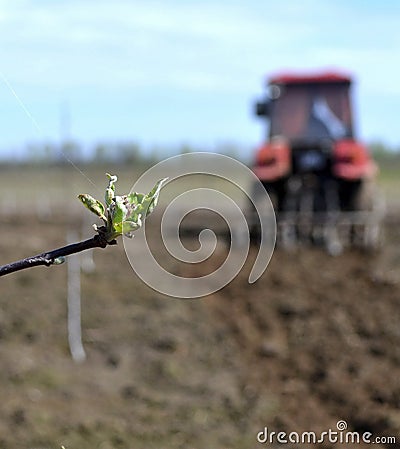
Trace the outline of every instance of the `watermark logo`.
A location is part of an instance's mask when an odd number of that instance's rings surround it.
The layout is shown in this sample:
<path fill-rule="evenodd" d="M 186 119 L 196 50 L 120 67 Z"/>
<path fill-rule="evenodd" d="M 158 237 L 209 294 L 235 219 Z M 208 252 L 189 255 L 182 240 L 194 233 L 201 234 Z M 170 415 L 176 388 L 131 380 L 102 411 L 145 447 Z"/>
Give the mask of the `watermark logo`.
<path fill-rule="evenodd" d="M 178 298 L 200 298 L 220 290 L 237 276 L 248 257 L 250 244 L 250 227 L 257 221 L 259 233 L 259 249 L 248 279 L 249 283 L 255 282 L 265 271 L 272 256 L 276 238 L 276 220 L 272 204 L 265 189 L 259 180 L 249 168 L 233 158 L 219 154 L 198 152 L 180 155 L 166 159 L 152 167 L 139 178 L 130 191 L 145 192 L 154 185 L 155 180 L 169 178 L 161 196 L 161 205 L 157 208 L 162 211 L 164 191 L 174 192 L 173 198 L 169 199 L 163 213 L 160 226 L 163 245 L 170 256 L 179 261 L 189 264 L 198 264 L 210 258 L 217 247 L 218 235 L 207 226 L 198 233 L 199 248 L 191 251 L 182 242 L 180 231 L 184 220 L 192 213 L 212 212 L 224 221 L 229 230 L 230 237 L 228 254 L 222 264 L 206 275 L 198 277 L 184 277 L 171 272 L 163 266 L 151 250 L 146 232 L 146 221 L 141 230 L 137 231 L 133 239 L 124 239 L 125 251 L 133 269 L 140 278 L 153 289 L 166 295 Z M 198 186 L 199 176 L 203 184 Z"/>
<path fill-rule="evenodd" d="M 263 444 L 317 444 L 328 443 L 333 444 L 337 443 L 342 444 L 396 444 L 397 440 L 395 436 L 375 436 L 370 432 L 365 432 L 361 433 L 348 430 L 348 423 L 344 420 L 339 420 L 336 424 L 336 429 L 330 429 L 319 433 L 312 431 L 296 432 L 272 431 L 266 427 L 261 431 L 257 433 L 257 442 Z"/>

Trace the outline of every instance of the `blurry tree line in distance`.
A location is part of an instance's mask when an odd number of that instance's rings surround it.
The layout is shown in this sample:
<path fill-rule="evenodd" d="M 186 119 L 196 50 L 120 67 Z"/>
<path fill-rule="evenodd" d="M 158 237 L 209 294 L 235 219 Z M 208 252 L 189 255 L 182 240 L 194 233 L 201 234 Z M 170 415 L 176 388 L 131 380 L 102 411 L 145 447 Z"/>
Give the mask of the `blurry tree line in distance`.
<path fill-rule="evenodd" d="M 60 144 L 47 142 L 29 143 L 17 157 L 2 157 L 0 150 L 0 165 L 60 165 L 78 162 L 82 164 L 103 165 L 133 164 L 137 166 L 148 167 L 167 157 L 198 151 L 212 151 L 230 156 L 243 162 L 251 165 L 255 152 L 255 147 L 242 145 L 231 142 L 224 142 L 208 148 L 189 144 L 165 145 L 157 145 L 150 147 L 145 147 L 134 141 L 112 142 L 100 142 L 88 148 L 75 140 L 70 140 Z M 400 147 L 392 147 L 376 140 L 367 146 L 382 170 L 400 170 Z"/>
<path fill-rule="evenodd" d="M 207 148 L 189 144 L 165 145 L 155 145 L 148 147 L 143 146 L 135 142 L 101 142 L 89 147 L 82 144 L 75 140 L 69 140 L 59 144 L 47 142 L 29 143 L 23 150 L 18 152 L 18 157 L 5 157 L 0 153 L 0 164 L 5 165 L 58 165 L 69 164 L 71 161 L 75 163 L 95 165 L 104 165 L 133 164 L 144 167 L 150 166 L 167 157 L 198 151 L 213 151 L 231 156 L 237 159 L 250 162 L 253 152 L 251 148 L 243 149 L 243 146 L 228 142 L 219 144 L 212 148 Z"/>

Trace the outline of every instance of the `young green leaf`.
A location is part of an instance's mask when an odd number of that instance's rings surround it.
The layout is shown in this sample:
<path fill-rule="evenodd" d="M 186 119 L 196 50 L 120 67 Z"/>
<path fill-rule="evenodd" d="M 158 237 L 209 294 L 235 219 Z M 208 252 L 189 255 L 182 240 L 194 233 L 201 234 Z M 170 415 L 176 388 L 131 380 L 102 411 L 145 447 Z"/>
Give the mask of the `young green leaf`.
<path fill-rule="evenodd" d="M 132 233 L 138 229 L 142 226 L 142 223 L 141 216 L 139 216 L 137 222 L 127 221 L 124 222 L 122 227 L 122 231 L 124 235 L 130 238 L 132 237 Z"/>
<path fill-rule="evenodd" d="M 96 215 L 103 219 L 107 223 L 107 219 L 105 215 L 105 208 L 103 204 L 88 194 L 82 194 L 78 195 L 78 197 L 83 204 L 92 212 Z"/>
<path fill-rule="evenodd" d="M 117 180 L 117 176 L 113 175 L 111 175 L 107 173 L 106 175 L 107 175 L 109 179 L 109 183 L 107 189 L 106 187 L 105 198 L 106 206 L 109 207 L 115 195 L 115 183 Z"/>
<path fill-rule="evenodd" d="M 124 197 L 120 196 L 115 196 L 113 201 L 109 208 L 110 213 L 111 223 L 112 230 L 120 234 L 122 234 L 123 223 L 127 217 L 128 211 Z"/>
<path fill-rule="evenodd" d="M 146 218 L 154 209 L 158 202 L 159 194 L 161 189 L 163 185 L 169 178 L 164 178 L 156 183 L 152 190 L 146 195 L 140 194 L 134 192 L 130 193 L 127 197 L 130 207 L 131 211 L 127 218 L 128 221 L 136 221 L 139 214 Z"/>

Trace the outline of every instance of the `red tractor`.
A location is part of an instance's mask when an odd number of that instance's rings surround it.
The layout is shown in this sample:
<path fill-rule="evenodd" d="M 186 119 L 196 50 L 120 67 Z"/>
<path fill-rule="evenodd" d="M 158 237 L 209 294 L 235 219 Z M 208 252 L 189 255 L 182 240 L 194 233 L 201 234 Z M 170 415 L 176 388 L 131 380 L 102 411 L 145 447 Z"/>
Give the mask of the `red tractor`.
<path fill-rule="evenodd" d="M 271 197 L 277 217 L 278 239 L 287 246 L 299 240 L 324 243 L 331 253 L 339 253 L 346 243 L 376 246 L 378 240 L 381 204 L 374 191 L 377 167 L 364 145 L 357 140 L 354 134 L 350 92 L 352 81 L 350 77 L 336 72 L 327 72 L 307 75 L 284 73 L 268 78 L 268 95 L 256 105 L 256 114 L 269 122 L 267 141 L 258 149 L 253 169 Z"/>

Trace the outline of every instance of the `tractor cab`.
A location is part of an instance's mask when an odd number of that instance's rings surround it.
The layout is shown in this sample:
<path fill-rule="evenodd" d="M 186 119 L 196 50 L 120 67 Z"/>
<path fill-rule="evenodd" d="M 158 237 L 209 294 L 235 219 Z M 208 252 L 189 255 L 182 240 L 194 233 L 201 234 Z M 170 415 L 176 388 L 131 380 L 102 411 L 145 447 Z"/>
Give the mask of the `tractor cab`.
<path fill-rule="evenodd" d="M 353 137 L 352 120 L 349 97 L 350 81 L 348 77 L 331 74 L 316 76 L 280 76 L 269 79 L 269 95 L 265 101 L 257 104 L 256 109 L 258 115 L 267 117 L 270 121 L 269 138 L 283 136 L 289 140 L 292 145 L 312 145 L 327 140 L 336 141 L 341 139 Z"/>

